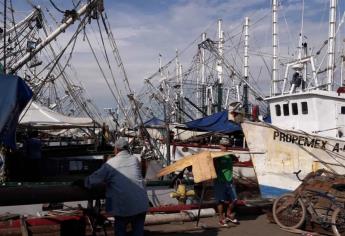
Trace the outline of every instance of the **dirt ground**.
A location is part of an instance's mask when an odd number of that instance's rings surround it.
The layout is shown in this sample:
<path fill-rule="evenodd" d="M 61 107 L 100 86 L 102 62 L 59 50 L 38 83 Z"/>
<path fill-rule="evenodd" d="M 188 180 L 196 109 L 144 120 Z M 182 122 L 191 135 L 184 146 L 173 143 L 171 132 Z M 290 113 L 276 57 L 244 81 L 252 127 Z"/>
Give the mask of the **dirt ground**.
<path fill-rule="evenodd" d="M 258 214 L 252 215 L 245 214 L 247 215 L 238 216 L 240 223 L 239 225 L 232 224 L 227 227 L 220 227 L 218 224 L 218 217 L 202 218 L 201 219 L 198 227 L 196 227 L 196 222 L 173 223 L 161 225 L 147 226 L 145 228 L 145 235 L 184 236 L 225 236 L 229 235 L 250 236 L 273 236 L 280 235 L 278 236 L 302 235 L 300 234 L 295 234 L 287 232 L 282 230 L 275 224 L 270 223 L 267 218 L 265 214 Z"/>

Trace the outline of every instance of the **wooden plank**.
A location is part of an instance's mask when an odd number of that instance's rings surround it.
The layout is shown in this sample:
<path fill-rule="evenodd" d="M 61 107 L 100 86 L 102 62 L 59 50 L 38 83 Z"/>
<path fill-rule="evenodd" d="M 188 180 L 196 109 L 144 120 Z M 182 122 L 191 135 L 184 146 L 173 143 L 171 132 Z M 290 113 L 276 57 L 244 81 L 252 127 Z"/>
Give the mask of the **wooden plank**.
<path fill-rule="evenodd" d="M 157 175 L 157 177 L 160 177 L 169 174 L 173 172 L 182 170 L 187 167 L 192 165 L 194 160 L 193 158 L 196 156 L 201 156 L 203 152 L 194 155 L 190 155 L 183 158 L 184 159 L 179 160 L 172 164 L 162 169 Z"/>
<path fill-rule="evenodd" d="M 180 160 L 162 169 L 156 176 L 159 177 L 169 174 L 176 171 L 182 170 L 188 166 L 192 166 L 192 170 L 194 178 L 194 182 L 197 183 L 205 181 L 214 179 L 217 177 L 213 162 L 213 158 L 217 158 L 231 153 L 233 152 L 217 152 L 203 151 L 193 155 L 187 156 Z"/>
<path fill-rule="evenodd" d="M 192 170 L 194 178 L 194 182 L 197 183 L 214 179 L 217 177 L 213 162 L 213 158 L 212 158 L 210 153 L 208 153 L 204 155 L 201 157 L 203 158 L 195 157 L 192 166 Z"/>

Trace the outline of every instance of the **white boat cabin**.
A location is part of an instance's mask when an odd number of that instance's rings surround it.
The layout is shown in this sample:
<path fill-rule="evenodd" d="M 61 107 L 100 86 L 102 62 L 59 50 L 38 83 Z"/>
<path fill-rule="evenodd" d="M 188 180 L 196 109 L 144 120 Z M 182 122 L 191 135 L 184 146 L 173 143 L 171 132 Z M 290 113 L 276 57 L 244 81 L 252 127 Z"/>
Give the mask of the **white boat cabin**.
<path fill-rule="evenodd" d="M 271 116 L 272 124 L 283 129 L 297 130 L 301 130 L 308 133 L 313 133 L 321 136 L 345 139 L 345 93 L 339 88 L 339 93 L 334 91 L 316 90 L 306 91 L 274 96 L 266 99 L 269 103 L 269 107 Z"/>

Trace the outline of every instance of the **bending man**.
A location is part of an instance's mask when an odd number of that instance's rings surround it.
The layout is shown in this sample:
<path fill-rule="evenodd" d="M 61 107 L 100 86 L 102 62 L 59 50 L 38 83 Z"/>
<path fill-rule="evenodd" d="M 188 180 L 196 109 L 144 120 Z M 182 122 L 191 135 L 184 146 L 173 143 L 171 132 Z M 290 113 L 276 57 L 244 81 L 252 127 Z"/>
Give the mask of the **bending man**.
<path fill-rule="evenodd" d="M 139 161 L 136 157 L 130 154 L 128 150 L 129 145 L 127 139 L 121 138 L 115 142 L 115 157 L 111 158 L 85 180 L 85 186 L 89 188 L 95 185 L 102 183 L 106 183 L 106 210 L 108 214 L 114 216 L 115 220 L 114 228 L 116 236 L 122 236 L 126 235 L 126 230 L 128 225 L 131 224 L 132 232 L 132 236 L 140 236 L 144 235 L 144 225 L 146 213 L 148 206 L 148 198 L 143 179 L 142 179 Z"/>

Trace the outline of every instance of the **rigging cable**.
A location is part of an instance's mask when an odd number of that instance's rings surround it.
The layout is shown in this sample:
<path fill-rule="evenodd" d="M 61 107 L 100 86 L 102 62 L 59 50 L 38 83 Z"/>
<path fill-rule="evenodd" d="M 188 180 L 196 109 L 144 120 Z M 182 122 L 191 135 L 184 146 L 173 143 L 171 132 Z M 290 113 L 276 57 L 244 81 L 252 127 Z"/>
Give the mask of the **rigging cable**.
<path fill-rule="evenodd" d="M 52 66 L 48 72 L 48 74 L 40 85 L 38 92 L 42 89 L 45 83 L 45 81 L 50 77 L 48 77 L 54 69 L 55 67 L 58 63 L 64 53 L 73 41 L 73 47 L 75 46 L 76 40 L 78 35 L 82 29 L 82 27 L 86 25 L 86 17 L 88 16 L 85 16 L 81 21 L 81 22 L 78 26 L 78 28 L 69 41 L 64 48 L 58 55 L 53 66 Z M 24 117 L 28 110 L 31 104 L 36 98 L 38 93 L 36 93 L 31 100 L 25 111 L 24 111 L 21 119 Z"/>
<path fill-rule="evenodd" d="M 108 67 L 109 70 L 111 74 L 116 91 L 118 93 L 119 97 L 118 96 L 119 106 L 122 106 L 120 107 L 124 108 L 124 103 L 123 105 L 121 90 L 120 91 L 117 85 L 113 71 L 110 65 L 110 61 L 108 56 L 104 41 L 101 28 L 99 23 L 99 19 L 97 17 L 97 23 L 99 30 L 100 35 L 103 48 L 105 57 Z M 129 120 L 129 117 L 127 113 L 124 113 L 124 116 L 125 114 L 127 120 Z"/>
<path fill-rule="evenodd" d="M 97 56 L 92 46 L 88 36 L 86 34 L 85 37 L 90 48 L 95 59 L 101 73 L 103 78 L 105 81 L 113 97 L 117 104 L 121 104 L 120 103 L 117 98 L 115 94 L 108 81 L 104 71 L 103 68 L 102 68 Z M 122 110 L 123 114 L 127 114 L 124 111 L 124 109 L 121 105 L 120 108 Z"/>
<path fill-rule="evenodd" d="M 62 77 L 66 84 L 67 88 L 67 89 L 70 93 L 77 106 L 78 107 L 82 109 L 88 116 L 94 120 L 97 118 L 101 120 L 102 120 L 102 118 L 99 113 L 99 112 L 97 108 L 95 112 L 90 109 L 85 100 L 84 96 L 76 96 L 73 91 L 72 86 L 76 86 L 68 79 L 66 72 L 65 74 L 65 69 L 63 72 L 61 66 L 59 62 L 58 67 L 58 68 L 61 72 Z M 56 57 L 56 54 L 54 49 L 50 43 L 49 47 L 55 57 Z M 55 24 L 58 25 L 58 23 L 54 17 L 50 12 L 47 8 L 47 10 L 49 15 L 55 20 Z M 46 36 L 48 36 L 48 32 L 45 26 L 43 29 Z M 44 21 L 47 25 L 47 20 L 44 16 L 43 19 Z M 61 46 L 57 43 L 57 47 L 61 48 Z M 74 78 L 78 78 L 77 74 L 75 74 Z M 70 69 L 72 70 L 73 68 L 70 64 Z M 81 82 L 79 80 L 80 85 L 82 86 Z"/>
<path fill-rule="evenodd" d="M 116 43 L 115 38 L 111 30 L 111 29 L 106 13 L 104 17 L 102 13 L 101 16 L 103 19 L 104 22 L 105 20 L 108 24 L 108 31 L 106 25 L 104 26 L 108 33 L 108 39 L 113 50 L 112 51 L 114 55 L 116 62 L 117 60 L 118 65 L 122 71 L 124 78 L 125 85 L 130 93 L 131 94 L 133 94 L 133 92 L 130 86 L 126 70 L 125 69 Z"/>
<path fill-rule="evenodd" d="M 64 11 L 63 11 L 57 7 L 55 3 L 54 4 L 53 0 L 49 0 L 53 7 L 59 12 L 63 14 L 66 12 Z"/>
<path fill-rule="evenodd" d="M 105 44 L 104 39 L 100 25 L 98 20 L 97 18 L 98 31 L 101 39 L 102 45 L 99 42 L 96 37 L 96 40 L 99 46 L 103 48 L 102 54 L 104 59 L 107 63 L 109 69 L 111 73 L 111 75 L 113 82 L 115 88 L 118 95 L 118 99 L 120 103 L 119 105 L 120 105 L 123 107 L 125 107 L 123 99 L 122 91 L 119 88 L 119 87 L 116 82 L 115 76 L 112 69 L 110 65 L 111 64 L 108 56 L 107 51 Z"/>

